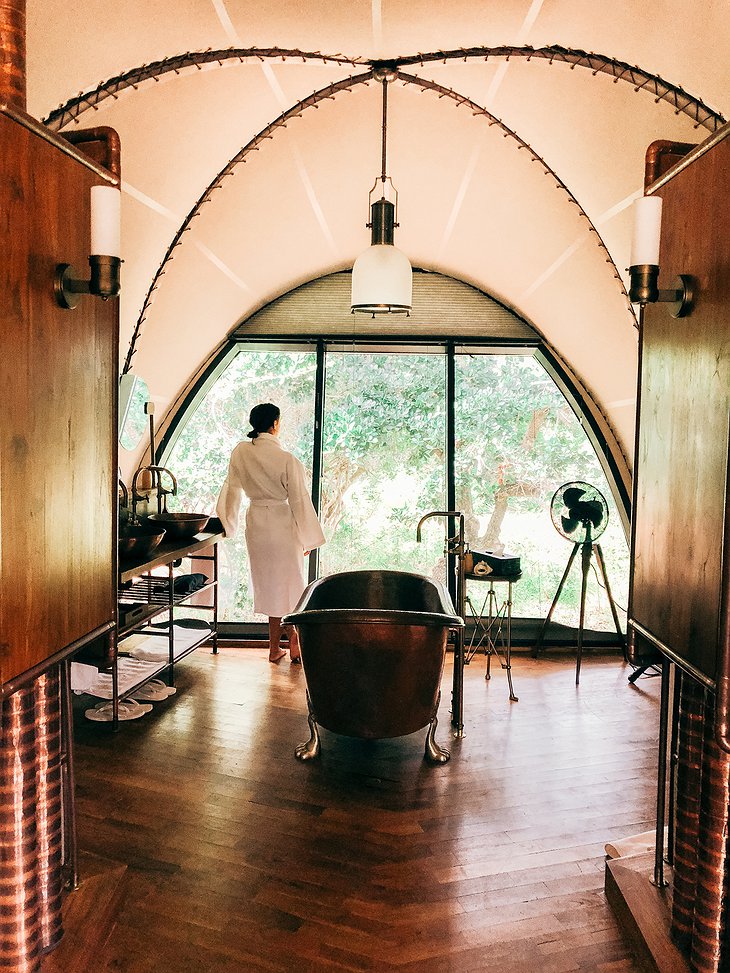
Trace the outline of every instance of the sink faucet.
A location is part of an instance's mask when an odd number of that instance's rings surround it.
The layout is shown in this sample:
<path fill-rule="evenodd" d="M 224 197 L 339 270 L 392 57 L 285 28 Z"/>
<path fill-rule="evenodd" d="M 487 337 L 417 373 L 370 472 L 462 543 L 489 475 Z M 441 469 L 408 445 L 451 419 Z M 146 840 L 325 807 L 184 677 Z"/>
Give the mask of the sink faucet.
<path fill-rule="evenodd" d="M 169 469 L 162 466 L 154 465 L 150 465 L 146 468 L 157 473 L 158 507 L 158 513 L 167 513 L 167 495 L 176 496 L 178 491 L 178 486 L 176 478 Z M 163 474 L 167 474 L 172 482 L 172 487 L 166 490 L 162 485 L 162 480 Z"/>
<path fill-rule="evenodd" d="M 129 509 L 129 493 L 128 489 L 120 475 L 118 478 L 118 486 L 122 493 L 122 502 L 121 506 L 126 508 L 128 516 L 129 521 L 131 516 Z"/>
<path fill-rule="evenodd" d="M 167 495 L 177 495 L 178 487 L 177 480 L 170 470 L 162 466 L 149 464 L 139 468 L 135 473 L 132 483 L 132 518 L 136 521 L 136 504 L 144 496 L 137 488 L 139 477 L 146 471 L 150 471 L 152 475 L 152 488 L 156 488 L 157 494 L 158 513 L 167 513 Z M 167 474 L 172 482 L 172 487 L 167 489 L 163 487 L 162 482 L 163 474 Z"/>

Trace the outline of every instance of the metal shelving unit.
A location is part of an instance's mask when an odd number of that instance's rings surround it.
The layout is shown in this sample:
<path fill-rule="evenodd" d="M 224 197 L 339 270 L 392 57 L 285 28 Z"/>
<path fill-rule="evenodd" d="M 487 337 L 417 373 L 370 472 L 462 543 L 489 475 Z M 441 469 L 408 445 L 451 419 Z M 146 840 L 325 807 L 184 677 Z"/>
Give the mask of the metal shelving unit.
<path fill-rule="evenodd" d="M 169 685 L 174 685 L 174 666 L 206 642 L 211 641 L 213 654 L 217 654 L 218 578 L 218 555 L 217 544 L 223 537 L 222 529 L 214 529 L 196 535 L 188 541 L 172 541 L 162 544 L 147 560 L 131 559 L 120 560 L 118 576 L 118 607 L 111 666 L 113 729 L 117 731 L 119 723 L 119 701 L 133 695 L 142 685 L 162 673 Z M 168 657 L 152 662 L 139 679 L 119 692 L 119 656 L 124 653 L 124 641 L 140 635 L 167 639 Z M 200 636 L 176 650 L 175 637 L 176 609 L 189 603 L 192 598 L 208 591 L 212 593 L 212 604 L 192 606 L 212 613 L 211 627 L 200 630 Z M 212 577 L 203 585 L 193 591 L 181 593 L 175 591 L 175 569 L 186 558 L 209 562 L 212 568 Z M 167 631 L 151 629 L 152 623 L 164 615 L 166 619 Z"/>

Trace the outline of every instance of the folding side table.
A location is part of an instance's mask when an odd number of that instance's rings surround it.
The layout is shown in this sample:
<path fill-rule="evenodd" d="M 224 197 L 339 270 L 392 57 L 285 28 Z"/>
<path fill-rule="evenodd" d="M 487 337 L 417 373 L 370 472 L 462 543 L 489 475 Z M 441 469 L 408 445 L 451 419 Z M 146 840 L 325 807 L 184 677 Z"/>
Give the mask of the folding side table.
<path fill-rule="evenodd" d="M 511 671 L 512 586 L 523 575 L 519 572 L 511 575 L 490 574 L 486 575 L 465 574 L 466 581 L 477 581 L 489 585 L 480 610 L 477 610 L 467 590 L 466 599 L 466 606 L 474 620 L 474 627 L 465 650 L 464 661 L 467 665 L 478 651 L 483 650 L 487 661 L 485 679 L 491 679 L 491 659 L 494 654 L 507 674 L 510 700 L 515 702 L 519 700 L 514 692 Z M 501 600 L 495 589 L 495 584 L 507 584 L 506 597 Z"/>

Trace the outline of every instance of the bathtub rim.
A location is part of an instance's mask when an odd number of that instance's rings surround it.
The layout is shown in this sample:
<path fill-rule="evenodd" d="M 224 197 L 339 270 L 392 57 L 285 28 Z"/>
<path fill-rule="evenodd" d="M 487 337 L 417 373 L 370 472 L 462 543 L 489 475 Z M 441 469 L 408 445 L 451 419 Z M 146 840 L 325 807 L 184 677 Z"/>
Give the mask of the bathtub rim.
<path fill-rule="evenodd" d="M 282 624 L 302 625 L 307 624 L 345 624 L 349 623 L 366 624 L 392 624 L 404 626 L 420 626 L 458 628 L 464 627 L 464 621 L 459 616 L 428 612 L 388 609 L 333 608 L 304 610 L 288 614 L 282 618 Z"/>

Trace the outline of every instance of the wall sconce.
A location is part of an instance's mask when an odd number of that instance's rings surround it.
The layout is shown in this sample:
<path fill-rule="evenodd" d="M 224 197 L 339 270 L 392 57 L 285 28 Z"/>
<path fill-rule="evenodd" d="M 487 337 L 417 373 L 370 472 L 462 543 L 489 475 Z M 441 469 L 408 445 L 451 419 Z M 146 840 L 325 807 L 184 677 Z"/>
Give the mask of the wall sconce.
<path fill-rule="evenodd" d="M 397 76 L 394 70 L 386 66 L 374 69 L 373 78 L 382 84 L 382 118 L 381 175 L 377 177 L 369 195 L 370 222 L 366 224 L 371 230 L 371 246 L 356 259 L 352 272 L 351 295 L 351 311 L 370 314 L 374 318 L 376 314 L 410 313 L 412 304 L 412 268 L 406 255 L 394 245 L 394 229 L 397 225 L 397 192 L 387 172 L 386 156 L 387 134 L 387 85 Z M 386 183 L 389 183 L 395 197 L 395 203 L 386 198 Z M 372 201 L 379 182 L 381 183 L 381 195 L 379 199 Z"/>
<path fill-rule="evenodd" d="M 658 286 L 662 207 L 662 199 L 657 196 L 642 196 L 634 202 L 634 225 L 629 273 L 630 277 L 629 296 L 631 303 L 643 306 L 648 303 L 666 302 L 671 304 L 670 314 L 677 318 L 686 316 L 692 311 L 694 295 L 691 276 L 681 274 L 674 280 L 675 285 L 674 289 L 660 290 Z"/>
<path fill-rule="evenodd" d="M 104 300 L 118 295 L 120 291 L 120 206 L 121 194 L 118 188 L 107 186 L 94 186 L 91 190 L 91 253 L 89 257 L 90 279 L 82 279 L 70 264 L 57 264 L 54 289 L 57 302 L 62 308 L 71 309 L 76 308 L 82 294 L 89 294 L 100 297 Z"/>

